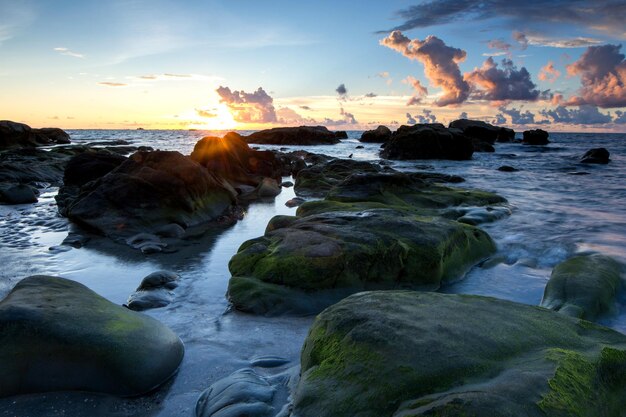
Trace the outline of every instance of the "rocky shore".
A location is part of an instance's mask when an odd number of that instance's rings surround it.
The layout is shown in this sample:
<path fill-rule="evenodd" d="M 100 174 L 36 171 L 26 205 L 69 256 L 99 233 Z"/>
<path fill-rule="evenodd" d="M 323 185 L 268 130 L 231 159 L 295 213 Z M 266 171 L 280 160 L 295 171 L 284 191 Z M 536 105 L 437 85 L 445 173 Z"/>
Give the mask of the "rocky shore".
<path fill-rule="evenodd" d="M 484 226 L 516 215 L 504 195 L 462 187 L 461 176 L 418 169 L 407 172 L 391 168 L 386 161 L 442 159 L 465 162 L 477 152 L 497 152 L 501 143 L 519 143 L 519 147 L 550 147 L 547 131 L 526 131 L 517 142 L 513 130 L 464 119 L 450 123 L 403 126 L 393 132 L 384 126 L 362 134 L 362 143 L 381 143 L 379 162 L 342 159 L 307 151 L 255 150 L 249 144 L 308 146 L 337 144 L 345 134 L 318 127 L 274 128 L 244 136 L 231 132 L 222 137 L 207 136 L 198 141 L 190 155 L 125 145 L 97 146 L 73 145 L 61 129 L 35 129 L 12 122 L 0 121 L 0 203 L 33 204 L 41 191 L 58 186 L 57 211 L 75 226 L 65 244 L 82 247 L 80 235 L 113 243 L 120 252 L 155 258 L 179 252 L 213 230 L 227 230 L 244 217 L 249 206 L 271 201 L 292 184 L 299 202 L 295 215 L 272 217 L 262 235 L 244 242 L 229 261 L 230 279 L 226 296 L 243 320 L 279 320 L 294 316 L 316 316 L 303 345 L 299 365 L 276 375 L 261 370 L 279 368 L 287 362 L 280 357 L 260 357 L 225 378 L 207 379 L 204 392 L 194 392 L 196 416 L 481 416 L 620 416 L 626 404 L 626 336 L 598 323 L 618 311 L 626 277 L 623 264 L 605 253 L 581 253 L 555 266 L 538 307 L 488 297 L 439 293 L 481 263 L 495 263 L 496 245 Z M 86 391 L 124 397 L 164 390 L 185 359 L 180 335 L 143 312 L 163 308 L 172 302 L 182 277 L 167 270 L 146 275 L 124 306 L 111 303 L 79 283 L 59 277 L 36 275 L 23 278 L 0 304 L 0 397 L 56 391 Z M 610 161 L 607 149 L 591 149 L 576 163 L 604 165 Z M 511 166 L 505 175 L 518 174 Z"/>

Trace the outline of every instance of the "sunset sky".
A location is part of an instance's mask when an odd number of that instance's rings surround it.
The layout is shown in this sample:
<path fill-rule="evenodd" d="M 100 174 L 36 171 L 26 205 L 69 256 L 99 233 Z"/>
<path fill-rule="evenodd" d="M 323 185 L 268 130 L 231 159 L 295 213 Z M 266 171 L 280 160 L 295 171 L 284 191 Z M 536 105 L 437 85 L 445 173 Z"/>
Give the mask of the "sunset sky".
<path fill-rule="evenodd" d="M 626 47 L 620 46 L 626 37 L 626 3 L 622 1 L 504 0 L 362 1 L 165 1 L 161 0 L 57 1 L 0 0 L 0 118 L 27 123 L 34 127 L 55 126 L 66 128 L 258 129 L 280 125 L 322 124 L 337 130 L 367 129 L 382 123 L 396 128 L 399 124 L 436 121 L 446 123 L 462 115 L 520 129 L 541 127 L 547 130 L 626 132 Z"/>

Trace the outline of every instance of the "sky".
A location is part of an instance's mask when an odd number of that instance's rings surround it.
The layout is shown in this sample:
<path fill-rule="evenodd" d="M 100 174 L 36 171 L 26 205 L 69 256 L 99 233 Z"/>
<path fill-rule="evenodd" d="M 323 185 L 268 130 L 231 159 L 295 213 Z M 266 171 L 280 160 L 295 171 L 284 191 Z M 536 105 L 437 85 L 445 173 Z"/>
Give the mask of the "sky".
<path fill-rule="evenodd" d="M 626 5 L 625 1 L 536 0 L 324 1 L 232 0 L 228 1 L 102 0 L 0 0 L 0 118 L 26 123 L 34 127 L 122 129 L 257 129 L 293 125 L 324 125 L 336 130 L 370 129 L 382 124 L 395 128 L 402 124 L 441 122 L 446 124 L 463 116 L 521 130 L 540 128 L 551 131 L 626 132 L 626 29 Z"/>

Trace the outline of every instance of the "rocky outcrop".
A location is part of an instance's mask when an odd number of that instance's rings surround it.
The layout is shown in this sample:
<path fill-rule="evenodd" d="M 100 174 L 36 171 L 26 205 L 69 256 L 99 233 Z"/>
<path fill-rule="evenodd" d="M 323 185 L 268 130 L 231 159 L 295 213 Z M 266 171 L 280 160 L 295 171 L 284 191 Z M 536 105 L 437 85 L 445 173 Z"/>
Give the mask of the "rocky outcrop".
<path fill-rule="evenodd" d="M 392 134 L 391 130 L 387 126 L 379 125 L 376 129 L 363 132 L 359 141 L 367 143 L 385 143 L 391 138 Z"/>
<path fill-rule="evenodd" d="M 341 139 L 347 139 L 348 137 L 348 135 L 346 131 L 335 131 L 334 133 L 336 138 Z"/>
<path fill-rule="evenodd" d="M 609 151 L 605 148 L 593 148 L 586 152 L 582 157 L 580 163 L 596 164 L 608 164 L 610 161 L 610 155 Z"/>
<path fill-rule="evenodd" d="M 235 308 L 257 314 L 313 314 L 351 293 L 368 289 L 410 288 L 432 290 L 449 281 L 460 278 L 473 265 L 493 252 L 495 247 L 488 235 L 479 229 L 453 220 L 466 214 L 456 212 L 455 206 L 480 206 L 503 203 L 504 199 L 491 193 L 456 189 L 442 186 L 413 174 L 391 173 L 353 174 L 332 188 L 324 200 L 306 203 L 299 207 L 296 216 L 276 216 L 269 222 L 264 236 L 244 242 L 229 264 L 231 274 L 228 295 Z"/>
<path fill-rule="evenodd" d="M 0 184 L 0 203 L 11 205 L 22 204 L 28 204 L 38 202 L 38 191 L 34 187 L 24 184 Z"/>
<path fill-rule="evenodd" d="M 460 416 L 485 417 L 540 417 L 619 416 L 626 405 L 624 370 L 626 366 L 626 336 L 615 331 L 539 308 L 486 297 L 402 291 L 381 291 L 355 294 L 322 312 L 315 320 L 302 349 L 300 379 L 293 393 L 292 415 L 301 417 Z"/>
<path fill-rule="evenodd" d="M 110 302 L 78 283 L 66 279 L 46 276 L 32 276 L 22 280 L 0 304 L 0 397 L 51 391 L 89 391 L 124 396 L 135 396 L 149 392 L 170 378 L 177 370 L 184 354 L 183 344 L 172 331 L 151 317 L 136 313 Z"/>
<path fill-rule="evenodd" d="M 170 291 L 174 289 L 178 286 L 179 275 L 168 271 L 157 271 L 143 278 L 140 284 L 134 293 L 130 295 L 128 300 L 125 306 L 132 310 L 139 311 L 167 306 L 173 300 L 173 293 Z"/>
<path fill-rule="evenodd" d="M 109 173 L 97 180 L 83 185 L 78 196 L 63 203 L 66 208 L 65 213 L 71 220 L 114 239 L 123 241 L 142 233 L 154 234 L 163 228 L 176 223 L 184 229 L 194 226 L 198 226 L 221 219 L 228 220 L 236 200 L 236 192 L 225 180 L 216 176 L 196 162 L 176 152 L 162 151 L 153 152 L 137 152 Z M 131 244 L 140 238 L 127 240 Z"/>
<path fill-rule="evenodd" d="M 382 158 L 399 160 L 422 159 L 439 159 L 462 160 L 471 159 L 474 149 L 471 139 L 453 129 L 447 129 L 441 124 L 435 123 L 433 124 L 418 124 L 411 126 L 401 126 L 387 143 L 380 154 Z"/>
<path fill-rule="evenodd" d="M 322 126 L 302 126 L 298 127 L 283 127 L 264 130 L 255 133 L 243 138 L 247 143 L 261 144 L 290 145 L 326 145 L 335 144 L 340 142 L 335 133 Z"/>
<path fill-rule="evenodd" d="M 522 143 L 529 145 L 547 145 L 549 142 L 549 133 L 541 129 L 534 130 L 523 131 L 523 138 Z"/>
<path fill-rule="evenodd" d="M 0 120 L 0 151 L 15 148 L 29 148 L 46 145 L 63 144 L 70 143 L 70 136 L 65 132 L 58 128 L 48 128 L 34 129 L 25 124 L 4 120 Z"/>
<path fill-rule="evenodd" d="M 567 315 L 588 320 L 593 320 L 604 314 L 617 311 L 617 295 L 624 285 L 624 267 L 611 257 L 598 254 L 575 256 L 557 265 L 553 270 L 540 305 Z"/>
<path fill-rule="evenodd" d="M 336 159 L 331 161 L 318 163 L 299 171 L 296 177 L 294 188 L 297 195 L 313 197 L 323 197 L 331 188 L 355 173 L 369 173 L 382 172 L 383 168 L 379 165 L 373 164 L 368 162 L 362 161 Z"/>
<path fill-rule="evenodd" d="M 514 140 L 515 136 L 514 130 L 507 128 L 495 126 L 485 122 L 477 120 L 463 119 L 459 119 L 449 123 L 449 128 L 460 129 L 463 133 L 465 135 L 479 142 L 485 142 L 492 145 L 496 142 L 510 142 Z"/>

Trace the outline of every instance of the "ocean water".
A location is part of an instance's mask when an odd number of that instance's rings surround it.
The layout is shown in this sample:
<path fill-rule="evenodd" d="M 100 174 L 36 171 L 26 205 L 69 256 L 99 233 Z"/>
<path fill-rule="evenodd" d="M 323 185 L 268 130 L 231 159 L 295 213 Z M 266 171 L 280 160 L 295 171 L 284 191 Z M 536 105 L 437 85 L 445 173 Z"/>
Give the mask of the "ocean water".
<path fill-rule="evenodd" d="M 69 416 L 78 415 L 153 416 L 192 415 L 198 395 L 214 381 L 250 364 L 252 358 L 265 355 L 285 357 L 290 363 L 282 367 L 260 372 L 271 375 L 287 371 L 298 364 L 300 349 L 313 317 L 257 317 L 230 310 L 225 295 L 229 277 L 228 261 L 244 241 L 262 234 L 269 219 L 276 214 L 295 214 L 295 208 L 287 208 L 284 203 L 295 195 L 292 188 L 285 188 L 273 202 L 254 203 L 248 207 L 244 219 L 232 227 L 210 233 L 178 253 L 145 256 L 135 251 L 104 242 L 79 249 L 58 248 L 72 226 L 57 214 L 54 198 L 57 190 L 49 187 L 35 205 L 0 206 L 0 297 L 4 297 L 17 281 L 33 273 L 62 276 L 81 282 L 115 303 L 123 304 L 145 275 L 162 268 L 181 274 L 181 284 L 175 291 L 174 301 L 169 306 L 147 312 L 172 328 L 186 344 L 186 355 L 178 375 L 167 385 L 151 395 L 136 399 L 121 399 L 85 393 L 51 393 L 0 399 L 0 416 Z M 534 305 L 539 303 L 552 268 L 558 263 L 579 252 L 603 252 L 626 263 L 626 134 L 582 134 L 554 133 L 549 146 L 537 147 L 518 144 L 496 144 L 496 153 L 475 153 L 471 161 L 391 161 L 391 167 L 407 171 L 428 171 L 459 175 L 467 180 L 458 186 L 494 191 L 508 199 L 513 215 L 481 227 L 494 237 L 499 252 L 489 261 L 472 269 L 463 279 L 442 289 L 443 292 L 486 295 Z M 74 143 L 115 143 L 121 141 L 189 154 L 200 137 L 224 132 L 77 130 L 69 132 Z M 312 152 L 377 162 L 379 145 L 358 143 L 361 131 L 353 131 L 338 145 L 306 147 L 283 147 L 287 150 L 304 148 Z M 604 146 L 612 153 L 609 165 L 585 165 L 578 162 L 584 151 Z M 626 334 L 626 303 L 625 299 L 619 313 L 603 320 L 606 325 Z M 518 172 L 501 172 L 496 169 L 504 164 L 515 167 Z M 277 146 L 260 146 L 264 149 L 281 148 Z M 278 397 L 287 395 L 285 387 Z"/>

